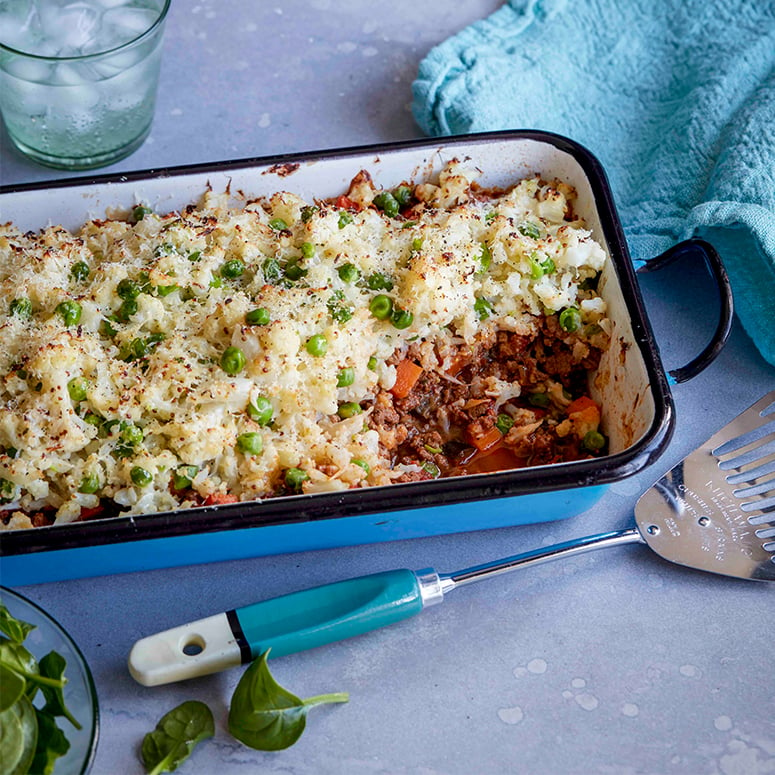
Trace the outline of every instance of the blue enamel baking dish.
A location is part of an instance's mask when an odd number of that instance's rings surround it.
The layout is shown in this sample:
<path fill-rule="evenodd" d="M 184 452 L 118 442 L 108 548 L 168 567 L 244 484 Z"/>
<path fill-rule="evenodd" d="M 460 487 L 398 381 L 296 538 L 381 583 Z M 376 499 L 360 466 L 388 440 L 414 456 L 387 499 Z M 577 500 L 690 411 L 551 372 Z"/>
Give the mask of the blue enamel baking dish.
<path fill-rule="evenodd" d="M 588 510 L 603 494 L 607 485 L 637 473 L 659 456 L 671 437 L 675 418 L 669 384 L 690 378 L 714 359 L 729 332 L 733 304 L 727 279 L 715 250 L 699 240 L 682 243 L 645 266 L 654 269 L 682 255 L 695 254 L 704 259 L 719 285 L 722 310 L 714 337 L 702 353 L 684 368 L 667 373 L 662 365 L 603 168 L 590 153 L 569 139 L 538 131 L 512 131 L 275 157 L 0 188 L 1 217 L 29 230 L 57 222 L 74 229 L 86 219 L 103 216 L 107 208 L 129 208 L 141 200 L 167 212 L 197 201 L 206 188 L 240 190 L 256 197 L 286 189 L 309 199 L 334 197 L 344 192 L 357 172 L 366 168 L 381 187 L 432 177 L 450 158 L 470 158 L 483 173 L 480 183 L 487 187 L 505 186 L 533 173 L 570 182 L 579 192 L 575 207 L 612 258 L 599 286 L 615 325 L 613 340 L 592 382 L 603 408 L 603 424 L 609 439 L 609 454 L 596 459 L 341 492 L 292 496 L 139 516 L 125 516 L 0 533 L 0 574 L 5 585 L 23 585 L 62 579 L 509 526 L 567 518 Z"/>

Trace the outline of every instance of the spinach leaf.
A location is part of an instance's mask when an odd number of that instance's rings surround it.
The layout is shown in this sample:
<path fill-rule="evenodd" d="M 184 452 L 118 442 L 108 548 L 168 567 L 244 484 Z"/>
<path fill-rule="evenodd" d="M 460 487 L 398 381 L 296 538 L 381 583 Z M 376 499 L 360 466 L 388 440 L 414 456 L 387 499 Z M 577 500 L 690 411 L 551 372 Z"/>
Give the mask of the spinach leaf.
<path fill-rule="evenodd" d="M 38 730 L 35 710 L 27 696 L 22 695 L 16 703 L 0 714 L 0 762 L 2 762 L 4 773 L 27 773 L 35 753 Z"/>
<path fill-rule="evenodd" d="M 302 700 L 280 686 L 273 678 L 267 665 L 268 650 L 251 664 L 238 683 L 231 701 L 228 722 L 229 733 L 248 746 L 260 750 L 274 751 L 288 748 L 298 740 L 305 728 L 307 714 L 310 708 L 321 704 L 347 702 L 350 698 L 347 693 L 325 694 Z"/>
<path fill-rule="evenodd" d="M 9 639 L 20 645 L 26 638 L 30 631 L 36 628 L 36 626 L 20 620 L 12 616 L 5 605 L 0 602 L 0 632 L 4 633 Z"/>
<path fill-rule="evenodd" d="M 63 691 L 66 681 L 64 674 L 66 660 L 56 652 L 51 652 L 39 661 L 21 644 L 34 626 L 14 618 L 5 606 L 0 603 L 0 629 L 8 638 L 0 636 L 0 760 L 3 766 L 2 772 L 14 775 L 31 772 L 37 775 L 52 775 L 57 759 L 69 750 L 70 744 L 56 723 L 55 716 L 65 716 L 77 729 L 82 728 L 65 707 Z M 31 704 L 39 689 L 47 700 L 41 710 Z"/>
<path fill-rule="evenodd" d="M 4 711 L 16 703 L 23 695 L 26 687 L 26 683 L 24 678 L 1 662 L 0 665 L 0 712 Z"/>
<path fill-rule="evenodd" d="M 6 638 L 0 636 L 0 664 L 26 679 L 34 679 L 39 673 L 37 662 L 33 655 L 22 645 Z M 37 685 L 28 683 L 25 688 L 26 695 L 31 699 L 37 691 Z"/>
<path fill-rule="evenodd" d="M 39 660 L 39 671 L 41 676 L 59 682 L 60 686 L 54 686 L 41 683 L 40 687 L 46 701 L 42 711 L 53 716 L 63 716 L 77 729 L 82 729 L 81 724 L 74 718 L 65 705 L 63 690 L 66 681 L 64 674 L 67 660 L 58 653 L 53 651 Z"/>
<path fill-rule="evenodd" d="M 163 716 L 154 730 L 146 735 L 142 744 L 141 754 L 146 771 L 151 775 L 158 775 L 164 772 L 172 772 L 187 758 L 198 743 L 213 736 L 215 731 L 213 715 L 209 707 L 201 701 L 186 701 Z"/>
<path fill-rule="evenodd" d="M 35 709 L 38 726 L 38 737 L 34 757 L 29 771 L 38 775 L 52 775 L 57 759 L 68 752 L 70 744 L 52 716 L 47 712 Z"/>

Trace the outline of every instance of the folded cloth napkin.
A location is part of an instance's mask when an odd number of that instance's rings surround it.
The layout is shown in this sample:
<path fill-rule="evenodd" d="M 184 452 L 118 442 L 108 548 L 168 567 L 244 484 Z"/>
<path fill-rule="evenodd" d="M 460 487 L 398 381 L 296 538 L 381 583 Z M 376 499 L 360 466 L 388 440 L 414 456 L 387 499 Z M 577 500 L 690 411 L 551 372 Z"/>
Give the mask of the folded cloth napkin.
<path fill-rule="evenodd" d="M 434 48 L 421 64 L 414 86 L 413 113 L 422 129 L 433 136 L 512 128 L 543 129 L 566 135 L 590 149 L 606 168 L 635 262 L 642 262 L 688 236 L 701 235 L 713 243 L 721 254 L 732 282 L 739 319 L 765 358 L 775 365 L 775 4 L 770 0 L 511 0 L 488 18 L 476 23 Z"/>

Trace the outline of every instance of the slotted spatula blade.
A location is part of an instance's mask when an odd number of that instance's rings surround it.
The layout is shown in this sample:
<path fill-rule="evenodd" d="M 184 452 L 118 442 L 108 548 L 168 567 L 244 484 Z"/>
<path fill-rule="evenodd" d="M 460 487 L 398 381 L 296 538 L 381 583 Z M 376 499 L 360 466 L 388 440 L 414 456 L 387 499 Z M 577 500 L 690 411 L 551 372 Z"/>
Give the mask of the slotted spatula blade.
<path fill-rule="evenodd" d="M 635 510 L 636 522 L 646 543 L 663 558 L 682 565 L 724 575 L 761 580 L 775 580 L 775 391 L 766 396 L 736 418 L 666 474 L 639 499 Z"/>
<path fill-rule="evenodd" d="M 129 657 L 129 671 L 138 682 L 151 686 L 208 674 L 251 661 L 271 648 L 273 657 L 288 654 L 351 637 L 405 619 L 444 599 L 445 594 L 459 587 L 510 571 L 594 550 L 630 543 L 646 543 L 663 558 L 683 565 L 723 575 L 775 582 L 775 390 L 745 411 L 659 480 L 636 504 L 636 527 L 581 538 L 441 575 L 431 568 L 418 571 L 399 569 L 350 579 L 270 599 L 173 628 L 136 641 Z"/>

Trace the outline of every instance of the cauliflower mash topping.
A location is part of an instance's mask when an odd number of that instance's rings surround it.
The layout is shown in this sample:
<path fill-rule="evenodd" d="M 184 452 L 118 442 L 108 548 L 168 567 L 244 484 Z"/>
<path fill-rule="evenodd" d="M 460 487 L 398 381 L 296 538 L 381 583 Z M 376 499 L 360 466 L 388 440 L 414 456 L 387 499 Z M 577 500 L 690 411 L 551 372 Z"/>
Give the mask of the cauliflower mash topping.
<path fill-rule="evenodd" d="M 182 212 L 154 213 L 140 203 L 125 219 L 92 220 L 74 234 L 57 225 L 36 233 L 22 233 L 11 224 L 0 226 L 0 519 L 3 528 L 25 528 L 118 513 L 139 514 L 285 494 L 332 491 L 456 473 L 446 443 L 459 441 L 451 431 L 412 463 L 400 454 L 387 429 L 385 399 L 405 400 L 422 372 L 462 385 L 460 354 L 476 352 L 502 334 L 529 342 L 551 331 L 564 342 L 575 366 L 607 343 L 606 305 L 593 289 L 607 255 L 573 213 L 574 190 L 561 183 L 531 177 L 498 194 L 479 190 L 469 169 L 454 161 L 443 170 L 437 181 L 380 191 L 362 171 L 345 195 L 333 201 L 306 202 L 288 191 L 236 204 L 228 192 L 209 192 Z M 543 425 L 560 427 L 558 438 L 574 437 L 572 412 L 555 418 L 548 409 L 565 410 L 573 397 L 550 368 L 529 384 L 537 399 L 519 407 L 527 382 L 516 373 L 471 377 L 492 418 L 487 422 L 465 404 L 481 433 L 521 439 Z"/>

